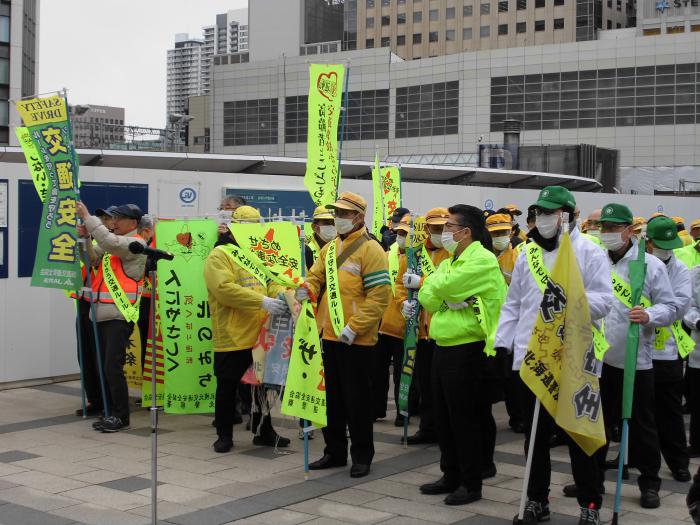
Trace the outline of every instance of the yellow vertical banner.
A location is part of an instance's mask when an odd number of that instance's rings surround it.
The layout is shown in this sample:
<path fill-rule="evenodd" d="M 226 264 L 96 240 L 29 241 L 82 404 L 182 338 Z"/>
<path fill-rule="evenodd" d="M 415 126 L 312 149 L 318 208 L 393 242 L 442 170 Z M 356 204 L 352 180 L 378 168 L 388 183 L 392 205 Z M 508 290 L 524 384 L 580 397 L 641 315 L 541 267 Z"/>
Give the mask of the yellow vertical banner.
<path fill-rule="evenodd" d="M 23 150 L 27 164 L 29 168 L 35 188 L 43 204 L 46 199 L 49 184 L 49 180 L 41 160 L 40 154 L 36 145 L 32 139 L 29 129 L 25 127 L 17 127 L 15 130 L 19 143 Z"/>
<path fill-rule="evenodd" d="M 382 196 L 384 208 L 384 214 L 386 221 L 390 218 L 396 209 L 402 206 L 400 167 L 393 166 L 387 167 L 381 170 L 381 176 Z"/>
<path fill-rule="evenodd" d="M 142 353 L 141 340 L 139 326 L 135 322 L 126 351 L 126 356 L 124 372 L 129 388 L 140 390 L 142 385 L 142 372 L 141 359 Z"/>
<path fill-rule="evenodd" d="M 381 228 L 385 225 L 386 221 L 383 196 L 384 195 L 378 155 L 375 155 L 375 166 L 372 171 L 373 204 L 373 209 L 372 232 L 376 238 L 381 239 Z"/>
<path fill-rule="evenodd" d="M 311 64 L 310 69 L 310 82 L 308 102 L 307 164 L 304 183 L 316 205 L 330 204 L 335 201 L 340 179 L 338 160 L 338 125 L 340 118 L 345 72 L 345 67 L 341 65 Z"/>

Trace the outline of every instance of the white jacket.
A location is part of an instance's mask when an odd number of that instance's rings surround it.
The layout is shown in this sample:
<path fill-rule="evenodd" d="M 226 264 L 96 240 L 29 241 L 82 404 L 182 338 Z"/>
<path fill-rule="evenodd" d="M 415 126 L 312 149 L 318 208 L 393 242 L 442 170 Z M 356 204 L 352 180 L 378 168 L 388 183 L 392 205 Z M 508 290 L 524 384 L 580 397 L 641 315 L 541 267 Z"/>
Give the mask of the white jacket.
<path fill-rule="evenodd" d="M 642 294 L 653 304 L 646 311 L 649 316 L 649 322 L 645 325 L 640 325 L 640 333 L 637 362 L 637 370 L 647 370 L 652 368 L 652 357 L 654 350 L 654 342 L 655 328 L 669 326 L 677 317 L 677 310 L 676 299 L 671 287 L 666 266 L 655 256 L 645 253 L 646 275 Z M 610 346 L 604 357 L 604 363 L 617 368 L 624 369 L 626 344 L 629 322 L 629 308 L 615 297 L 612 303 L 612 308 L 605 319 L 605 337 Z M 629 283 L 629 262 L 636 259 L 638 254 L 638 245 L 633 240 L 633 244 L 620 261 L 612 265 L 612 271 L 618 275 L 625 282 Z"/>
<path fill-rule="evenodd" d="M 671 258 L 665 263 L 672 289 L 676 299 L 676 304 L 677 314 L 674 320 L 682 320 L 689 308 L 691 300 L 691 281 L 690 272 L 687 266 L 678 260 L 675 255 L 671 255 Z M 668 360 L 676 360 L 678 357 L 678 349 L 675 339 L 672 335 L 667 340 L 664 349 L 660 350 L 653 349 L 653 360 L 665 361 Z"/>
<path fill-rule="evenodd" d="M 690 354 L 688 360 L 688 366 L 696 369 L 700 369 L 700 332 L 695 328 L 700 320 L 700 266 L 697 266 L 690 270 L 691 276 L 692 293 L 690 306 L 684 317 L 684 324 L 691 329 L 691 337 L 696 343 L 696 347 Z"/>
<path fill-rule="evenodd" d="M 506 348 L 514 352 L 513 370 L 519 370 L 529 343 L 543 295 L 530 270 L 524 249 L 516 261 L 506 301 L 502 307 L 494 346 Z M 577 227 L 570 233 L 574 252 L 580 268 L 587 297 L 592 321 L 606 316 L 614 299 L 612 292 L 609 262 L 605 252 L 598 246 L 581 235 Z M 558 248 L 550 252 L 543 250 L 544 263 L 550 273 L 558 253 Z"/>

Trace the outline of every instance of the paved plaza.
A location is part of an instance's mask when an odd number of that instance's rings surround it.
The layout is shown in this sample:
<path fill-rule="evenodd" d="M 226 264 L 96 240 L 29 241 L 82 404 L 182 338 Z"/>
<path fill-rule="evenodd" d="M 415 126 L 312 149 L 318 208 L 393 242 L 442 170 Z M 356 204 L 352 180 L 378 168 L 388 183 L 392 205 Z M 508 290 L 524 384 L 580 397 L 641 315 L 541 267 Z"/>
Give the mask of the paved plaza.
<path fill-rule="evenodd" d="M 159 440 L 159 523 L 184 525 L 257 524 L 305 524 L 380 523 L 385 524 L 454 523 L 480 525 L 508 525 L 517 511 L 524 469 L 523 437 L 507 429 L 507 417 L 502 403 L 494 407 L 499 430 L 496 454 L 497 476 L 485 482 L 482 501 L 459 507 L 446 507 L 441 496 L 420 495 L 418 485 L 439 478 L 437 446 L 403 447 L 399 442 L 401 430 L 393 426 L 393 405 L 386 420 L 374 424 L 376 454 L 370 476 L 351 480 L 348 467 L 311 473 L 309 481 L 303 481 L 303 443 L 297 439 L 297 421 L 277 414 L 273 422 L 280 433 L 293 439 L 289 452 L 252 446 L 250 435 L 241 424 L 235 427 L 233 453 L 217 454 L 210 448 L 216 436 L 209 416 L 162 416 Z M 0 391 L 0 525 L 150 524 L 150 422 L 147 410 L 133 409 L 130 431 L 116 434 L 100 434 L 90 429 L 90 423 L 72 415 L 81 404 L 77 381 Z M 660 509 L 648 510 L 638 507 L 638 492 L 632 480 L 624 485 L 621 523 L 632 525 L 673 525 L 691 522 L 684 501 L 689 485 L 673 481 L 664 465 Z M 572 481 L 566 447 L 552 449 L 553 466 L 551 500 L 552 524 L 577 524 L 578 504 L 562 495 L 562 486 Z M 614 490 L 613 473 L 609 471 L 602 520 L 610 521 Z M 320 458 L 324 442 L 320 436 L 311 442 L 311 460 Z M 416 422 L 412 422 L 408 432 L 416 432 Z M 690 471 L 697 470 L 697 459 Z"/>

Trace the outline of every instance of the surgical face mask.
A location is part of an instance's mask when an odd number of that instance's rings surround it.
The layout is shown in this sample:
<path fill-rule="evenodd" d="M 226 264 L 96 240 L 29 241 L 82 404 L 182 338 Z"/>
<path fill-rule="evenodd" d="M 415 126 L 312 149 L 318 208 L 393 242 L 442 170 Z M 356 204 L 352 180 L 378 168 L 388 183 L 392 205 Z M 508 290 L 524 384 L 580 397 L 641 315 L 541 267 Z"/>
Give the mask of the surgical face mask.
<path fill-rule="evenodd" d="M 619 250 L 624 247 L 626 242 L 622 238 L 622 232 L 612 232 L 610 233 L 601 233 L 600 239 L 605 248 L 611 252 L 615 252 Z"/>
<path fill-rule="evenodd" d="M 554 238 L 557 234 L 559 229 L 558 225 L 559 219 L 559 215 L 555 213 L 548 215 L 542 214 L 536 216 L 535 224 L 538 231 L 542 236 L 543 238 L 548 239 Z"/>
<path fill-rule="evenodd" d="M 586 233 L 592 237 L 600 239 L 600 236 L 601 234 L 599 229 L 589 229 Z"/>
<path fill-rule="evenodd" d="M 452 254 L 456 251 L 459 241 L 454 240 L 454 234 L 462 231 L 466 228 L 462 228 L 456 232 L 443 231 L 441 235 L 441 241 L 444 249 L 448 251 L 448 253 Z"/>
<path fill-rule="evenodd" d="M 437 248 L 442 248 L 443 246 L 442 238 L 442 234 L 431 233 L 430 236 L 430 240 L 433 246 Z"/>
<path fill-rule="evenodd" d="M 396 241 L 397 244 L 400 249 L 405 249 L 406 245 L 406 236 L 397 236 Z"/>
<path fill-rule="evenodd" d="M 338 234 L 346 234 L 352 231 L 354 227 L 354 220 L 350 218 L 340 218 L 336 217 L 334 220 L 335 228 Z"/>
<path fill-rule="evenodd" d="M 336 227 L 333 225 L 320 225 L 318 234 L 321 239 L 325 242 L 329 242 L 335 238 L 337 234 Z"/>
<path fill-rule="evenodd" d="M 652 254 L 659 259 L 663 261 L 667 261 L 671 256 L 673 252 L 672 250 L 666 250 L 653 247 L 652 250 Z"/>
<path fill-rule="evenodd" d="M 509 246 L 510 242 L 510 238 L 507 236 L 501 236 L 492 238 L 492 242 L 493 246 L 497 251 L 501 252 L 505 250 Z"/>

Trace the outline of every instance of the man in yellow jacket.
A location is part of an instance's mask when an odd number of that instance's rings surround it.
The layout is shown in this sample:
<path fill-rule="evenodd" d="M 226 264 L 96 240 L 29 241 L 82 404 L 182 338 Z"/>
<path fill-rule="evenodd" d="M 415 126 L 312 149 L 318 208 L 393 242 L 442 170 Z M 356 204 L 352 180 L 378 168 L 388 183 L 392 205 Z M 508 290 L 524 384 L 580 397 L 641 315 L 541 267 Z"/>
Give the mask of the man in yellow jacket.
<path fill-rule="evenodd" d="M 214 248 L 205 263 L 204 276 L 207 287 L 212 324 L 214 351 L 214 370 L 217 380 L 215 417 L 218 439 L 213 445 L 215 451 L 221 453 L 229 452 L 233 445 L 232 437 L 237 393 L 239 382 L 252 362 L 252 350 L 265 320 L 266 313 L 283 313 L 289 309 L 283 300 L 275 298 L 284 288 L 271 282 L 259 273 L 253 273 L 244 267 L 238 258 L 243 255 L 232 235 L 225 237 L 223 242 Z M 289 445 L 289 439 L 277 435 L 272 426 L 269 414 L 261 419 L 261 410 L 255 410 L 253 415 L 252 430 L 256 435 L 253 441 L 255 445 L 278 446 L 285 447 Z M 233 222 L 258 222 L 260 218 L 259 210 L 248 206 L 240 206 L 233 214 Z"/>
<path fill-rule="evenodd" d="M 370 238 L 364 221 L 367 204 L 364 198 L 351 192 L 343 192 L 330 208 L 335 210 L 335 224 L 339 237 L 324 246 L 317 260 L 309 271 L 305 285 L 297 290 L 297 301 L 318 299 L 318 322 L 323 342 L 323 359 L 326 387 L 327 426 L 322 430 L 326 444 L 323 457 L 309 465 L 313 471 L 347 465 L 347 447 L 346 426 L 349 427 L 351 442 L 350 453 L 352 461 L 351 477 L 362 477 L 368 475 L 374 454 L 373 435 L 373 412 L 371 392 L 372 353 L 377 341 L 379 324 L 390 299 L 391 291 L 386 255 L 380 244 Z"/>
<path fill-rule="evenodd" d="M 493 248 L 506 283 L 510 285 L 511 276 L 519 251 L 517 248 L 513 248 L 510 241 L 512 233 L 511 216 L 503 214 L 495 214 L 490 216 L 486 220 L 486 226 L 491 236 Z"/>

